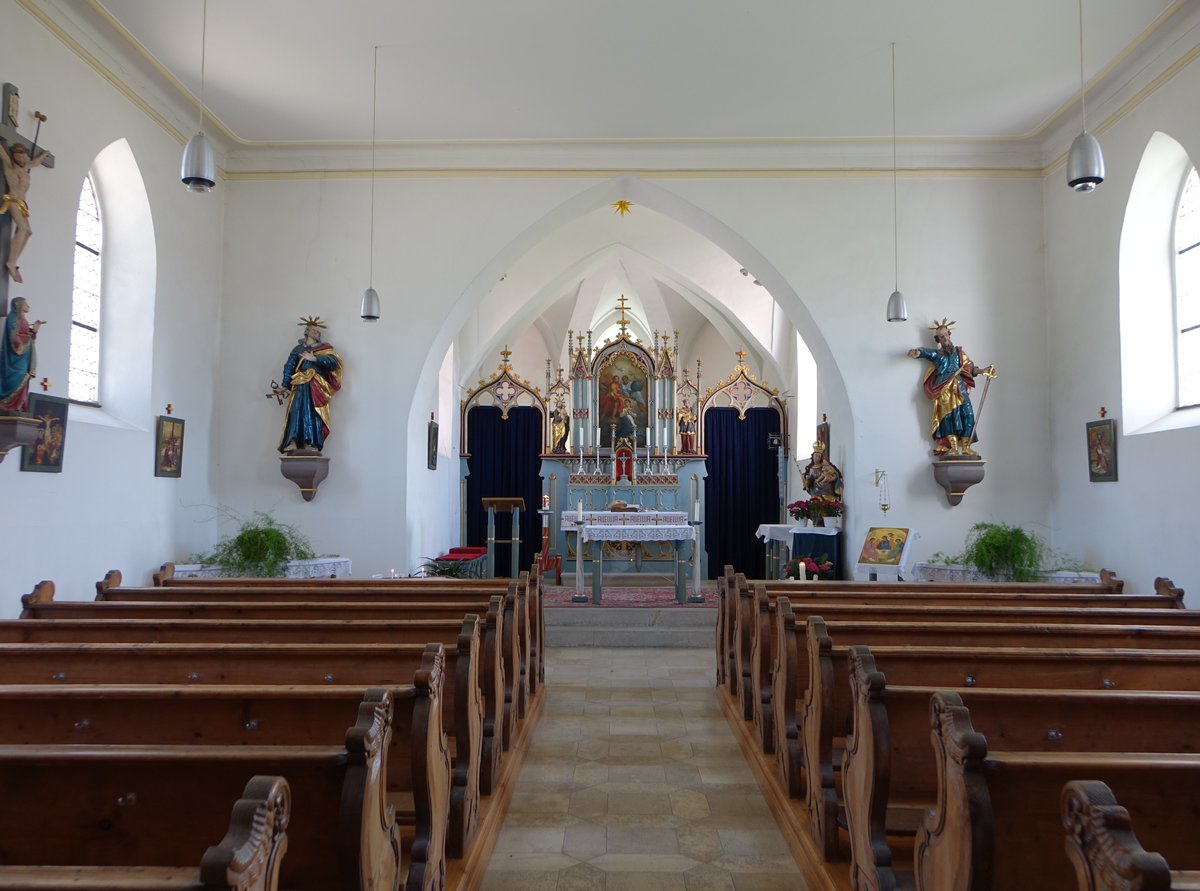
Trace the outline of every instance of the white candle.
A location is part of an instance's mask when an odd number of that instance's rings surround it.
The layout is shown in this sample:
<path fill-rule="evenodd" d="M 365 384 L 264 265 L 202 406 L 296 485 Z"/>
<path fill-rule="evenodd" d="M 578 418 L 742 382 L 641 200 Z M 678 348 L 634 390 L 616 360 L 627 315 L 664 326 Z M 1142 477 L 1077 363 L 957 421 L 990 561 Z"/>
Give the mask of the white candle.
<path fill-rule="evenodd" d="M 636 456 L 631 459 L 631 463 L 630 465 L 631 471 L 631 476 L 630 480 L 632 484 L 636 484 L 636 473 L 637 463 Z"/>
<path fill-rule="evenodd" d="M 698 501 L 693 507 L 693 522 L 700 522 L 700 505 Z"/>

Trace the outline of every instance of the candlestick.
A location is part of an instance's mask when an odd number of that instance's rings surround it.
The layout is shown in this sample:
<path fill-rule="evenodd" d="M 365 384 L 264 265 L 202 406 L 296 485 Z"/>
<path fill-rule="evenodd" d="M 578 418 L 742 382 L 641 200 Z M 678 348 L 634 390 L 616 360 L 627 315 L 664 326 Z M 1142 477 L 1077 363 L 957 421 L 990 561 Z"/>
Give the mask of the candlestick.
<path fill-rule="evenodd" d="M 693 521 L 698 522 L 700 519 L 700 506 L 699 502 L 696 502 L 693 507 Z"/>
<path fill-rule="evenodd" d="M 577 502 L 577 508 L 576 521 L 582 521 L 583 517 L 583 502 L 581 498 Z"/>

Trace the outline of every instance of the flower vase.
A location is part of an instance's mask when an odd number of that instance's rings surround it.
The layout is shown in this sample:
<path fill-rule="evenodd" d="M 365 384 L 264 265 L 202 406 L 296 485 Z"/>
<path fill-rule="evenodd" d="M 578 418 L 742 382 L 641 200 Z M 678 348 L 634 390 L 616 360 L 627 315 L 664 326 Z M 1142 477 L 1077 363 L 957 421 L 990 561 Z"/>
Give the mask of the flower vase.
<path fill-rule="evenodd" d="M 840 516 L 830 516 L 824 518 L 824 526 L 827 528 L 842 529 L 842 524 L 843 518 Z"/>
<path fill-rule="evenodd" d="M 817 517 L 812 520 L 812 526 L 819 528 L 823 527 L 825 525 L 826 519 L 825 517 Z"/>

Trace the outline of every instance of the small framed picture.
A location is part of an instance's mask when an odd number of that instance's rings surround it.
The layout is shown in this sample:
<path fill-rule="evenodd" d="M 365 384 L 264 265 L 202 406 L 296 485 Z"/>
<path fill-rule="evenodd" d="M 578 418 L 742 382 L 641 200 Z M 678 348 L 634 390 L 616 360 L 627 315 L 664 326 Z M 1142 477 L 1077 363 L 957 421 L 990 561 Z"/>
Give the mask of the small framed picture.
<path fill-rule="evenodd" d="M 816 441 L 822 443 L 825 448 L 825 454 L 828 459 L 832 457 L 829 449 L 830 443 L 830 427 L 828 422 L 823 422 L 817 425 L 816 432 Z"/>
<path fill-rule="evenodd" d="M 1118 481 L 1116 423 L 1114 418 L 1086 422 L 1088 469 L 1090 482 Z"/>
<path fill-rule="evenodd" d="M 177 478 L 181 477 L 185 420 L 169 416 L 159 416 L 156 423 L 155 476 Z"/>
<path fill-rule="evenodd" d="M 437 422 L 431 419 L 428 423 L 428 437 L 427 468 L 435 471 L 437 467 L 439 426 Z"/>
<path fill-rule="evenodd" d="M 23 447 L 20 471 L 58 473 L 62 471 L 65 436 L 70 402 L 65 398 L 36 393 L 31 393 L 29 397 L 28 412 L 41 425 L 34 443 Z"/>

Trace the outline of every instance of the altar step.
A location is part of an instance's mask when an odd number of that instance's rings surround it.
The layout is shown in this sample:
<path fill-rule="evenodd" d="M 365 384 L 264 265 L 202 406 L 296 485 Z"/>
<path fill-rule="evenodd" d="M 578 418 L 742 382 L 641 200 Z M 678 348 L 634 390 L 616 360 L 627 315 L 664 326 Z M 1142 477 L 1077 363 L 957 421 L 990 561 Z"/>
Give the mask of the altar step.
<path fill-rule="evenodd" d="M 717 612 L 715 608 L 697 607 L 657 609 L 652 607 L 627 608 L 545 607 L 544 612 L 546 647 L 614 647 L 703 648 L 713 646 Z"/>

